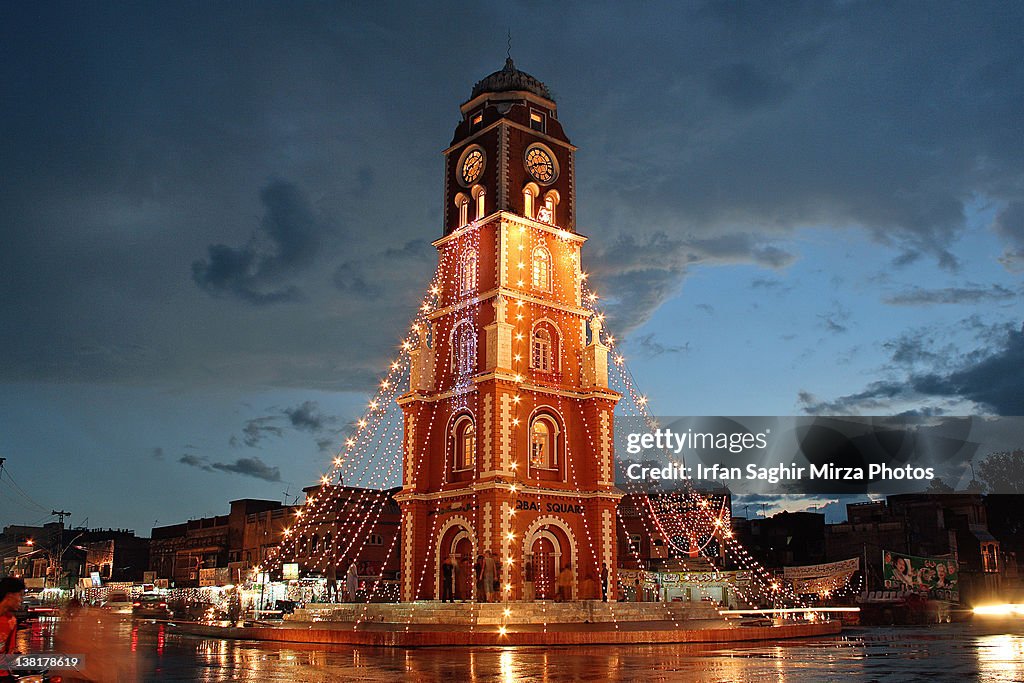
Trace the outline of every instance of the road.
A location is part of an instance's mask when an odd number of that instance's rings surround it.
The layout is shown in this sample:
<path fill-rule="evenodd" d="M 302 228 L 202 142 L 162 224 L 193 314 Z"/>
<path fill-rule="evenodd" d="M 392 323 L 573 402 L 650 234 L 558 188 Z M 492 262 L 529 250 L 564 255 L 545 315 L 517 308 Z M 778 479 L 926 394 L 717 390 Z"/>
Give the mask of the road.
<path fill-rule="evenodd" d="M 442 649 L 399 649 L 322 646 L 303 647 L 179 636 L 160 624 L 129 621 L 106 622 L 80 617 L 75 624 L 39 624 L 20 635 L 19 644 L 24 652 L 61 652 L 85 655 L 93 672 L 109 681 L 246 681 L 259 682 L 360 680 L 393 683 L 397 681 L 636 681 L 857 681 L 976 680 L 988 682 L 1024 681 L 1024 625 L 991 627 L 967 624 L 942 626 L 854 629 L 832 638 L 708 646 L 621 646 L 542 648 L 507 647 Z"/>

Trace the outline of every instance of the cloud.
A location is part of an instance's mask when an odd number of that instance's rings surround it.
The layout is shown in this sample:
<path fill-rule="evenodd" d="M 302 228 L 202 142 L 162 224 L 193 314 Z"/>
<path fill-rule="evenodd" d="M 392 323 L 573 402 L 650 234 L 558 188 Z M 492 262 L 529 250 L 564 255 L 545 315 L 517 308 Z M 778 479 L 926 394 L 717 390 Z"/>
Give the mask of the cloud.
<path fill-rule="evenodd" d="M 941 304 L 974 304 L 992 301 L 1002 301 L 1015 299 L 1020 295 L 1002 285 L 996 284 L 988 286 L 970 284 L 964 287 L 951 287 L 939 289 L 924 289 L 916 287 L 908 291 L 896 294 L 885 298 L 884 302 L 891 305 L 914 305 L 923 306 Z"/>
<path fill-rule="evenodd" d="M 1020 330 L 1008 329 L 994 346 L 978 349 L 961 357 L 958 363 L 932 351 L 908 344 L 906 339 L 899 340 L 888 347 L 899 364 L 932 363 L 932 369 L 911 371 L 899 379 L 874 381 L 863 390 L 831 400 L 821 400 L 805 390 L 798 393 L 798 402 L 807 414 L 883 414 L 892 411 L 894 405 L 908 405 L 910 411 L 940 414 L 947 411 L 944 405 L 963 407 L 965 401 L 972 402 L 980 409 L 996 415 L 1024 415 L 1024 393 L 1019 388 L 1024 385 L 1024 325 Z M 939 400 L 938 404 L 928 404 L 929 400 Z"/>
<path fill-rule="evenodd" d="M 220 471 L 245 475 L 271 482 L 276 482 L 281 481 L 280 471 L 278 467 L 270 467 L 256 456 L 249 458 L 239 458 L 233 463 L 214 463 L 210 466 L 216 470 Z"/>
<path fill-rule="evenodd" d="M 421 296 L 437 261 L 437 252 L 425 239 L 414 239 L 397 248 L 388 248 L 378 254 L 344 262 L 337 267 L 332 280 L 339 290 L 376 301 L 385 296 L 389 298 L 408 298 Z"/>
<path fill-rule="evenodd" d="M 278 419 L 273 416 L 265 416 L 248 420 L 245 425 L 242 431 L 242 440 L 247 447 L 256 447 L 264 440 L 271 437 L 281 437 L 285 430 L 273 423 Z M 236 439 L 232 445 L 237 445 Z"/>
<path fill-rule="evenodd" d="M 703 311 L 710 316 L 712 316 L 715 314 L 715 310 L 713 306 L 709 304 L 705 303 L 695 304 L 695 308 Z"/>
<path fill-rule="evenodd" d="M 165 455 L 164 449 L 160 447 L 156 447 L 152 449 L 150 454 L 153 459 L 159 460 L 163 460 Z"/>
<path fill-rule="evenodd" d="M 294 184 L 278 180 L 270 183 L 261 190 L 260 198 L 265 210 L 261 228 L 242 247 L 230 247 L 223 244 L 209 245 L 207 260 L 195 261 L 192 265 L 192 277 L 198 286 L 209 293 L 217 296 L 229 294 L 254 305 L 262 305 L 300 300 L 303 296 L 297 287 L 290 285 L 281 286 L 285 280 L 311 263 L 319 251 L 324 227 L 317 222 L 305 197 Z"/>
<path fill-rule="evenodd" d="M 761 278 L 756 278 L 750 282 L 751 289 L 762 289 L 770 291 L 783 292 L 791 291 L 793 288 L 793 284 L 787 284 L 781 280 L 777 279 Z"/>
<path fill-rule="evenodd" d="M 850 311 L 838 301 L 833 301 L 832 306 L 830 311 L 823 314 L 819 314 L 818 318 L 822 321 L 822 325 L 825 330 L 833 334 L 843 334 L 849 330 L 848 323 L 850 316 Z"/>
<path fill-rule="evenodd" d="M 272 482 L 277 482 L 281 480 L 279 467 L 271 467 L 257 457 L 241 458 L 229 463 L 221 462 L 211 462 L 209 458 L 186 454 L 179 459 L 180 463 L 209 472 L 217 471 L 244 475 Z"/>
<path fill-rule="evenodd" d="M 441 170 L 437 156 L 473 83 L 502 62 L 465 50 L 461 36 L 482 25 L 530 21 L 530 7 L 482 3 L 445 21 L 426 11 L 389 13 L 342 4 L 303 14 L 281 4 L 256 17 L 228 3 L 212 4 L 183 24 L 172 7 L 133 9 L 117 17 L 71 15 L 54 6 L 12 11 L 3 26 L 7 59 L 0 66 L 13 91 L 0 115 L 5 137 L 0 190 L 0 329 L 18 332 L 0 335 L 0 380 L 367 390 L 399 341 L 435 261 L 428 242 L 441 235 Z M 581 29 L 521 64 L 557 91 L 560 118 L 575 143 L 579 228 L 590 237 L 583 259 L 611 310 L 610 332 L 625 336 L 680 290 L 695 265 L 751 264 L 778 270 L 797 257 L 795 238 L 803 228 L 861 231 L 880 246 L 879 255 L 955 265 L 974 203 L 1001 207 L 993 227 L 1006 245 L 1006 264 L 1019 263 L 1024 149 L 1019 145 L 1021 42 L 1003 27 L 1019 24 L 1022 8 L 1006 2 L 943 6 L 942 20 L 912 4 L 831 3 L 818 6 L 709 3 L 668 15 L 654 4 L 633 9 L 625 19 L 614 6 L 559 5 L 549 20 Z M 74 44 L 81 59 L 46 60 L 39 45 Z M 384 254 L 417 243 L 423 256 L 394 256 L 390 267 Z M 607 52 L 610 43 L 643 43 L 641 52 Z M 423 58 L 397 69 L 392 56 L 409 51 Z M 207 39 L 220 26 L 232 26 L 228 41 Z M 346 26 L 345 40 L 328 27 Z"/>
<path fill-rule="evenodd" d="M 689 351 L 689 343 L 682 345 L 673 345 L 667 346 L 655 340 L 653 332 L 636 338 L 634 342 L 643 356 L 647 358 L 651 358 L 662 355 L 679 353 Z"/>
<path fill-rule="evenodd" d="M 1013 201 L 1006 204 L 997 214 L 994 221 L 994 227 L 997 233 L 1007 244 L 1000 260 L 1008 270 L 1015 272 L 1024 271 L 1024 201 Z"/>
<path fill-rule="evenodd" d="M 283 412 L 288 418 L 292 426 L 297 429 L 312 432 L 318 432 L 324 429 L 326 425 L 335 419 L 324 415 L 320 412 L 318 403 L 314 401 L 305 401 L 301 405 L 291 408 L 284 409 Z"/>
<path fill-rule="evenodd" d="M 796 258 L 792 254 L 750 233 L 734 233 L 708 238 L 673 238 L 662 231 L 649 236 L 624 235 L 604 244 L 599 250 L 591 254 L 592 272 L 596 291 L 605 297 L 604 305 L 617 333 L 625 334 L 646 321 L 661 303 L 677 293 L 689 268 L 702 264 L 752 263 L 766 268 L 779 269 L 789 264 Z"/>
<path fill-rule="evenodd" d="M 184 454 L 179 459 L 179 463 L 187 465 L 201 469 L 205 471 L 214 471 L 207 458 L 190 454 Z"/>

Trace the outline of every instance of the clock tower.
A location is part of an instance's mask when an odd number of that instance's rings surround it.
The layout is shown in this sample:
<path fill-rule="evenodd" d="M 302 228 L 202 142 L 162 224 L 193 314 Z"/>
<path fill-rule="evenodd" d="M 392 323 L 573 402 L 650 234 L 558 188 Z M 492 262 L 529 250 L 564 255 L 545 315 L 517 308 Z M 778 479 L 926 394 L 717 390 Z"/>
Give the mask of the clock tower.
<path fill-rule="evenodd" d="M 613 412 L 620 395 L 608 388 L 607 349 L 601 338 L 601 321 L 584 305 L 581 248 L 586 238 L 576 232 L 574 148 L 564 132 L 551 93 L 541 81 L 519 70 L 509 58 L 504 68 L 479 81 L 461 108 L 461 117 L 445 156 L 444 235 L 433 243 L 439 252 L 439 266 L 418 343 L 412 348 L 410 388 L 398 401 L 404 412 L 403 488 L 396 496 L 402 510 L 402 600 L 478 597 L 473 566 L 480 556 L 493 558 L 496 570 L 491 583 L 482 587 L 491 600 L 553 599 L 557 574 L 568 566 L 574 574 L 573 598 L 599 598 L 602 563 L 608 567 L 614 587 L 616 560 L 616 507 L 622 494 L 614 485 Z M 444 563 L 455 563 L 463 580 L 443 587 Z"/>

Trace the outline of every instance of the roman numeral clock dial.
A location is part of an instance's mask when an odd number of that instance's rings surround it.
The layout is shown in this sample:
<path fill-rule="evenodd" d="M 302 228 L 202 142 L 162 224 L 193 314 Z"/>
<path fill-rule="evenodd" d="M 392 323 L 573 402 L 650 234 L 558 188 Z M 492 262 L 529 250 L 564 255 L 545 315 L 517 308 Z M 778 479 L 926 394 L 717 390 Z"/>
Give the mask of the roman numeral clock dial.
<path fill-rule="evenodd" d="M 543 184 L 551 184 L 557 177 L 558 170 L 552 154 L 544 147 L 539 145 L 535 145 L 528 148 L 525 157 L 525 164 L 528 171 L 534 179 Z"/>
<path fill-rule="evenodd" d="M 463 183 L 468 186 L 477 181 L 481 175 L 484 167 L 484 158 L 481 149 L 472 149 L 464 158 L 461 171 Z"/>

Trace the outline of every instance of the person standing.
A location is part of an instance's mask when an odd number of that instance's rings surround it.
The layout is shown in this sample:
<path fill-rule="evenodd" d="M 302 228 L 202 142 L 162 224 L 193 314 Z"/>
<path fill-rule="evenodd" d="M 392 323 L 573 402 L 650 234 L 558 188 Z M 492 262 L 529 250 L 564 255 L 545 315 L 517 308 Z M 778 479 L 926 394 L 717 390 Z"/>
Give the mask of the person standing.
<path fill-rule="evenodd" d="M 474 564 L 474 571 L 476 583 L 476 602 L 486 602 L 486 592 L 483 578 L 484 560 L 483 555 L 478 555 Z"/>
<path fill-rule="evenodd" d="M 498 587 L 498 579 L 496 562 L 491 551 L 486 551 L 483 563 L 483 582 L 486 593 L 486 602 L 496 602 L 496 595 Z"/>
<path fill-rule="evenodd" d="M 15 577 L 6 577 L 0 580 L 0 654 L 7 655 L 15 654 L 17 627 L 17 620 L 14 613 L 21 607 L 25 589 L 25 584 L 22 579 Z M 0 670 L 0 681 L 7 680 L 14 680 L 10 671 Z"/>
<path fill-rule="evenodd" d="M 358 571 L 355 562 L 351 563 L 346 575 L 346 597 L 349 602 L 355 602 L 358 588 Z"/>
<path fill-rule="evenodd" d="M 534 579 L 534 573 L 533 560 L 532 556 L 527 556 L 523 572 L 524 578 L 524 592 L 523 597 L 524 601 L 531 602 L 535 600 Z"/>
<path fill-rule="evenodd" d="M 609 583 L 610 573 L 607 564 L 603 562 L 602 565 L 600 575 L 601 588 L 602 602 L 608 602 Z"/>
<path fill-rule="evenodd" d="M 557 579 L 557 598 L 559 602 L 571 601 L 573 588 L 574 576 L 571 564 L 566 564 L 560 573 Z"/>
<path fill-rule="evenodd" d="M 455 563 L 453 556 L 449 555 L 444 559 L 441 569 L 441 575 L 442 585 L 441 596 L 442 602 L 454 602 Z"/>
<path fill-rule="evenodd" d="M 338 587 L 336 566 L 332 563 L 327 567 L 326 574 L 326 594 L 327 602 L 337 602 L 338 598 Z"/>

